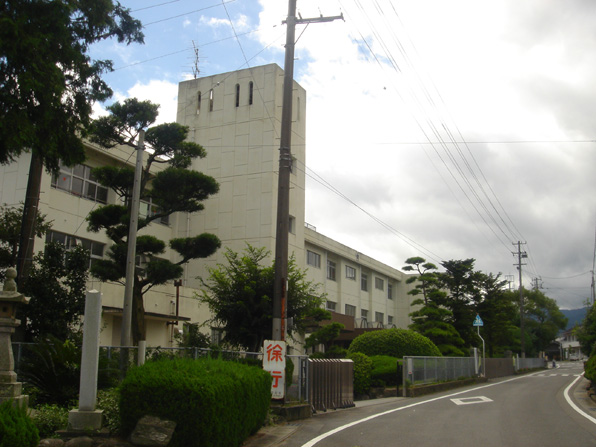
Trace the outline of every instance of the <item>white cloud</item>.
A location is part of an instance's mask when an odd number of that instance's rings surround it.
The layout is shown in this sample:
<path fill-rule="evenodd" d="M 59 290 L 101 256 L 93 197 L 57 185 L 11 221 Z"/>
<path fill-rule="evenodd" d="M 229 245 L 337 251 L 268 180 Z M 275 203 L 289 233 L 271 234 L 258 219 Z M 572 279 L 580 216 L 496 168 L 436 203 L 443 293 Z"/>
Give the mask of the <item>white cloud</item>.
<path fill-rule="evenodd" d="M 115 93 L 116 100 L 121 101 L 125 99 L 134 97 L 143 100 L 147 100 L 160 105 L 158 118 L 156 124 L 176 121 L 177 102 L 178 84 L 161 80 L 151 80 L 145 83 L 138 82 L 125 93 Z"/>

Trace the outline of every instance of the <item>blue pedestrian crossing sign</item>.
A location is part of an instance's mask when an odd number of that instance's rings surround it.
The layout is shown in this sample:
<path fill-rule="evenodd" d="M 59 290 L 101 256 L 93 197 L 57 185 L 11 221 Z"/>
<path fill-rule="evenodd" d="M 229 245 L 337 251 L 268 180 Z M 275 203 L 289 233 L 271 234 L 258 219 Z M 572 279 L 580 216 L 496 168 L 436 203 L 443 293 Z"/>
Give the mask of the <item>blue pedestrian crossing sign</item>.
<path fill-rule="evenodd" d="M 477 314 L 475 319 L 473 323 L 473 326 L 483 326 L 483 322 L 479 315 Z"/>

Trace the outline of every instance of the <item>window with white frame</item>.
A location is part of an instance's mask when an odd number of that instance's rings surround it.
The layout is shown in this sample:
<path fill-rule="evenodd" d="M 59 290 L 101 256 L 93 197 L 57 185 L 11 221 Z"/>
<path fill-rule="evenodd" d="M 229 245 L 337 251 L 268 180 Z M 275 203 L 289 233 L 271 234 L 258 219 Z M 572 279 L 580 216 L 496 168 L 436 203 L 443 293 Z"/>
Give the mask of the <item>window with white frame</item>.
<path fill-rule="evenodd" d="M 355 317 L 356 313 L 356 306 L 350 305 L 351 304 L 346 304 L 345 307 L 345 315 Z"/>
<path fill-rule="evenodd" d="M 320 254 L 317 253 L 309 250 L 307 250 L 307 264 L 317 268 L 321 268 L 321 258 Z"/>
<path fill-rule="evenodd" d="M 346 266 L 346 277 L 347 279 L 356 280 L 356 270 L 354 267 L 347 265 Z"/>
<path fill-rule="evenodd" d="M 89 251 L 90 258 L 89 261 L 89 268 L 95 260 L 103 258 L 105 244 L 91 240 L 51 230 L 46 233 L 46 243 L 53 242 L 63 244 L 68 252 L 77 246 L 81 246 Z"/>
<path fill-rule="evenodd" d="M 363 273 L 361 273 L 361 290 L 364 291 L 368 291 L 368 278 L 367 274 Z"/>
<path fill-rule="evenodd" d="M 383 324 L 384 322 L 384 313 L 380 312 L 375 312 L 375 322 Z"/>
<path fill-rule="evenodd" d="M 375 288 L 379 290 L 384 290 L 384 280 L 378 277 L 375 277 Z"/>
<path fill-rule="evenodd" d="M 328 260 L 327 263 L 327 279 L 334 281 L 336 280 L 336 263 L 332 261 Z"/>
<path fill-rule="evenodd" d="M 388 319 L 388 325 L 392 325 L 393 323 L 393 316 L 389 316 L 387 317 Z"/>
<path fill-rule="evenodd" d="M 327 300 L 326 303 L 326 309 L 330 311 L 335 311 L 337 303 L 332 301 Z"/>
<path fill-rule="evenodd" d="M 393 295 L 392 290 L 393 289 L 392 284 L 388 283 L 387 286 L 387 298 L 391 300 L 393 299 Z"/>
<path fill-rule="evenodd" d="M 59 167 L 59 173 L 52 175 L 51 186 L 54 188 L 66 191 L 74 195 L 88 199 L 100 203 L 107 203 L 107 199 L 108 189 L 98 183 L 89 166 L 79 164 L 72 167 L 67 167 L 61 163 Z"/>
<path fill-rule="evenodd" d="M 152 217 L 157 214 L 161 212 L 160 208 L 154 204 L 151 198 L 147 198 L 140 201 L 139 208 L 139 217 L 144 218 Z M 169 215 L 160 217 L 160 219 L 154 220 L 165 225 L 169 225 Z"/>

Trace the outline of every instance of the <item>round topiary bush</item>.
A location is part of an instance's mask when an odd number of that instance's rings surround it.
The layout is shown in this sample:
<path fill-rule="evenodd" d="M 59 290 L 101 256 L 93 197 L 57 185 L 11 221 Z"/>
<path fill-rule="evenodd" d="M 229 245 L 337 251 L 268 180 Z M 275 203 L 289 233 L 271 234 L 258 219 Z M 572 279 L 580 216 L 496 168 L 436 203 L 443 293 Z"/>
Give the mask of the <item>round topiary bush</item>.
<path fill-rule="evenodd" d="M 393 328 L 376 331 L 367 332 L 355 338 L 348 349 L 348 353 L 360 352 L 365 354 L 370 357 L 376 355 L 385 355 L 398 358 L 403 358 L 403 356 L 441 356 L 441 352 L 431 340 L 411 330 Z"/>

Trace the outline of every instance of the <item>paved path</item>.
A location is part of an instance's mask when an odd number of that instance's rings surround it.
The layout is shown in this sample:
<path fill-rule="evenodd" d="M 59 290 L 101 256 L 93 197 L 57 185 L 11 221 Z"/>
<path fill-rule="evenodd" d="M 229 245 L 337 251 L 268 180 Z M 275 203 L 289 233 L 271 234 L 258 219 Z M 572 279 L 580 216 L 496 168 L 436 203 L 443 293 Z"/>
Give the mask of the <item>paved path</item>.
<path fill-rule="evenodd" d="M 245 445 L 249 447 L 311 447 L 395 445 L 398 440 L 405 445 L 434 446 L 441 439 L 441 445 L 474 446 L 567 446 L 596 445 L 596 403 L 589 398 L 586 391 L 587 380 L 578 376 L 582 371 L 582 363 L 563 363 L 557 369 L 521 376 L 491 380 L 487 385 L 473 386 L 413 399 L 389 398 L 357 402 L 357 408 L 320 413 L 307 420 L 263 429 Z"/>

